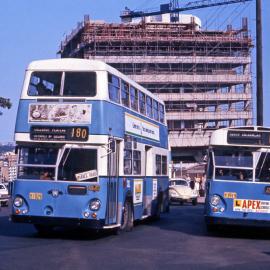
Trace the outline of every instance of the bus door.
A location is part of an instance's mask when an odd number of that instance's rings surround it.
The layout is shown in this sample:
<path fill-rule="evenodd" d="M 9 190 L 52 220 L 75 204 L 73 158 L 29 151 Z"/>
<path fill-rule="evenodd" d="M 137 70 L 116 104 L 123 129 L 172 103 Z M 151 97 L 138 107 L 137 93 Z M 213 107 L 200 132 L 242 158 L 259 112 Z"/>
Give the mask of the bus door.
<path fill-rule="evenodd" d="M 152 147 L 146 145 L 145 148 L 145 172 L 144 185 L 143 206 L 143 215 L 151 215 L 152 199 L 155 194 L 154 193 L 154 184 L 157 185 L 157 183 L 156 179 L 153 179 L 153 154 Z"/>
<path fill-rule="evenodd" d="M 107 205 L 106 220 L 106 224 L 116 224 L 117 222 L 118 202 L 118 198 L 119 176 L 119 157 L 120 141 L 118 141 L 114 139 L 110 139 L 109 142 L 108 164 L 108 171 L 107 192 Z"/>

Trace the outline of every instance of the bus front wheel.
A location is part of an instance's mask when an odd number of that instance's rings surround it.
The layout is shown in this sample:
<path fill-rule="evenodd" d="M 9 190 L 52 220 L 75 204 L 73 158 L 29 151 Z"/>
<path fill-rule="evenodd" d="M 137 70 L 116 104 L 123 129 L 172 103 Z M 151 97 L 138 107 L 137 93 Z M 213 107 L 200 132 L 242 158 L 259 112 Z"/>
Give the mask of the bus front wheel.
<path fill-rule="evenodd" d="M 132 205 L 130 200 L 126 200 L 124 204 L 124 208 L 122 214 L 122 218 L 121 222 L 120 231 L 127 232 L 131 231 L 133 228 L 133 216 Z"/>

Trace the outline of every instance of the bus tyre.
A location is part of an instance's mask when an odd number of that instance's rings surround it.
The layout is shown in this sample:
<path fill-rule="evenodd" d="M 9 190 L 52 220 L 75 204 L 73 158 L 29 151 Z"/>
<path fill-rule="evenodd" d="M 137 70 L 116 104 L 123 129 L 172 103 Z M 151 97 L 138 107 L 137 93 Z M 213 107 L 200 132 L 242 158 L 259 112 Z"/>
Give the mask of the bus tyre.
<path fill-rule="evenodd" d="M 132 231 L 133 227 L 133 216 L 132 205 L 130 200 L 126 200 L 124 204 L 124 208 L 122 213 L 122 217 L 120 229 L 120 232 L 128 232 Z"/>
<path fill-rule="evenodd" d="M 153 216 L 153 220 L 156 221 L 154 220 L 159 220 L 160 218 L 162 207 L 162 195 L 159 195 L 158 198 L 156 207 L 155 212 Z"/>
<path fill-rule="evenodd" d="M 217 225 L 215 224 L 208 224 L 210 223 L 206 224 L 206 226 L 207 232 L 212 233 L 217 231 Z"/>
<path fill-rule="evenodd" d="M 53 233 L 54 229 L 54 227 L 53 226 L 45 225 L 38 224 L 34 224 L 34 226 L 37 231 L 39 235 L 47 237 L 51 235 Z"/>
<path fill-rule="evenodd" d="M 198 198 L 192 200 L 192 205 L 195 206 L 196 206 L 198 202 L 197 199 Z"/>

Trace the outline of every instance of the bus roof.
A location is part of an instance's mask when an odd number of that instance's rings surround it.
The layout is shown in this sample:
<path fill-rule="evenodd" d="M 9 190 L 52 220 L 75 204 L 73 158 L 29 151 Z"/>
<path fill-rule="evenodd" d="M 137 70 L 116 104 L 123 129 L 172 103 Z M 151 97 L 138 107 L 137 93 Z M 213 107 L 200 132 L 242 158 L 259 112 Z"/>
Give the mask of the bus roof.
<path fill-rule="evenodd" d="M 270 147 L 270 128 L 266 127 L 258 126 L 242 126 L 240 127 L 231 127 L 215 130 L 212 134 L 210 141 L 210 145 L 215 146 L 235 146 L 258 147 Z"/>
<path fill-rule="evenodd" d="M 164 105 L 164 102 L 145 88 L 129 78 L 129 77 L 120 72 L 116 69 L 102 61 L 98 60 L 81 59 L 73 58 L 62 58 L 60 59 L 53 59 L 39 60 L 31 62 L 27 67 L 27 71 L 106 71 L 124 80 L 146 94 L 160 103 Z"/>

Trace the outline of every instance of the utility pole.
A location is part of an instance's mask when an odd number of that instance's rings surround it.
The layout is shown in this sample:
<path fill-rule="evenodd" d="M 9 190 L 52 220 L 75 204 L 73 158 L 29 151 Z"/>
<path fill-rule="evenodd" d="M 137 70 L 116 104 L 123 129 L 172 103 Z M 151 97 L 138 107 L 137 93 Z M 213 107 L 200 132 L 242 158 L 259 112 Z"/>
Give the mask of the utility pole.
<path fill-rule="evenodd" d="M 261 4 L 261 0 L 256 0 L 256 67 L 257 87 L 257 125 L 259 126 L 263 126 L 263 75 L 262 56 L 262 21 L 261 8 L 262 10 Z"/>

